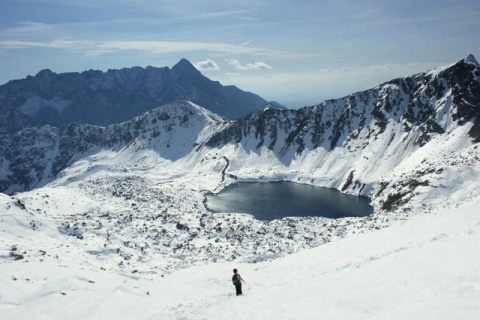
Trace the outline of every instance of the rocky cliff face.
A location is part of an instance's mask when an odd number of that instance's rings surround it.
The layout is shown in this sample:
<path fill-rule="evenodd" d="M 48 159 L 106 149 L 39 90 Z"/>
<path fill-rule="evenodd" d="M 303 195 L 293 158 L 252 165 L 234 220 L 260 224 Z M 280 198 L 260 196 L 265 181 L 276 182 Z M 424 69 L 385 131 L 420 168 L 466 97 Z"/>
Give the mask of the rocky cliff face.
<path fill-rule="evenodd" d="M 456 63 L 446 67 L 387 82 L 367 91 L 359 92 L 340 99 L 326 101 L 316 106 L 293 110 L 283 110 L 270 106 L 266 106 L 231 124 L 211 137 L 205 144 L 215 149 L 230 144 L 242 145 L 244 149 L 257 150 L 268 149 L 281 162 L 298 171 L 297 180 L 306 183 L 315 183 L 355 194 L 374 197 L 380 209 L 391 210 L 408 202 L 421 188 L 430 187 L 440 178 L 445 167 L 452 163 L 466 163 L 470 166 L 474 166 L 479 157 L 477 147 L 468 147 L 479 142 L 480 120 L 480 66 L 472 55 Z"/>
<path fill-rule="evenodd" d="M 298 110 L 287 110 L 268 105 L 237 121 L 211 138 L 207 144 L 211 146 L 218 146 L 228 143 L 240 143 L 245 137 L 253 136 L 259 141 L 259 147 L 264 144 L 270 149 L 280 151 L 294 146 L 298 155 L 309 145 L 309 149 L 321 147 L 329 151 L 337 147 L 350 148 L 349 144 L 362 134 L 375 140 L 384 133 L 388 125 L 398 125 L 402 132 L 407 133 L 416 130 L 418 134 L 414 141 L 416 145 L 423 146 L 436 134 L 444 134 L 452 125 L 462 125 L 470 121 L 475 123 L 469 131 L 469 137 L 479 142 L 480 106 L 480 69 L 478 63 L 472 56 L 468 57 L 449 67 L 387 82 L 375 88 L 335 100 L 328 100 L 316 106 L 303 108 Z"/>
<path fill-rule="evenodd" d="M 190 167 L 203 175 L 209 172 L 220 172 L 223 176 L 220 183 L 229 183 L 229 179 L 263 179 L 290 180 L 338 189 L 348 193 L 372 197 L 376 209 L 391 210 L 404 206 L 413 199 L 422 200 L 420 190 L 442 188 L 452 175 L 472 170 L 470 177 L 461 177 L 467 182 L 479 172 L 480 158 L 477 144 L 480 140 L 480 66 L 471 55 L 450 66 L 387 82 L 375 88 L 335 100 L 330 100 L 318 105 L 297 110 L 286 110 L 268 104 L 236 121 L 225 120 L 189 102 L 171 103 L 125 123 L 102 127 L 91 125 L 71 125 L 59 128 L 48 126 L 26 129 L 18 133 L 0 135 L 0 191 L 8 193 L 31 189 L 45 184 L 55 178 L 63 170 L 78 160 L 107 149 L 113 152 L 151 150 L 159 157 L 168 161 L 165 168 L 181 159 L 187 159 Z M 464 186 L 460 181 L 451 192 L 458 192 Z M 221 165 L 226 160 L 228 168 L 215 169 Z"/>
<path fill-rule="evenodd" d="M 42 70 L 35 76 L 20 80 L 11 81 L 0 87 L 0 133 L 13 132 L 28 127 L 47 124 L 55 126 L 65 126 L 69 124 L 91 124 L 104 126 L 129 120 L 147 111 L 176 100 L 189 100 L 229 119 L 236 119 L 263 105 L 266 101 L 257 95 L 243 91 L 233 86 L 224 86 L 205 77 L 186 60 L 184 58 L 172 68 L 136 67 L 104 72 L 91 70 L 80 73 L 67 73 L 57 74 L 49 70 Z"/>

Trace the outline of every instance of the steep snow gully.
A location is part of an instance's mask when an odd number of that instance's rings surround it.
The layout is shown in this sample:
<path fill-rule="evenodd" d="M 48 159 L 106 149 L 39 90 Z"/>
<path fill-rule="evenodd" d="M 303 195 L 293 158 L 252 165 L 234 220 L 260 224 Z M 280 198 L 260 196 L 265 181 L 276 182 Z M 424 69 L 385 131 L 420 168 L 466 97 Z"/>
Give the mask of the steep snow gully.
<path fill-rule="evenodd" d="M 268 105 L 237 120 L 227 120 L 189 101 L 172 102 L 125 122 L 104 127 L 74 124 L 59 128 L 48 126 L 30 128 L 0 136 L 0 205 L 0 313 L 4 319 L 64 318 L 87 319 L 236 319 L 248 317 L 254 319 L 319 319 L 406 319 L 478 319 L 480 293 L 479 222 L 480 195 L 480 66 L 472 55 L 451 65 L 385 83 L 373 89 L 297 110 L 288 110 Z M 204 195 L 238 181 L 290 181 L 337 189 L 347 194 L 369 196 L 375 211 L 371 216 L 333 220 L 319 217 L 298 217 L 264 222 L 243 213 L 209 213 L 204 206 Z M 229 277 L 232 268 L 237 266 L 247 282 L 244 297 L 235 299 Z"/>

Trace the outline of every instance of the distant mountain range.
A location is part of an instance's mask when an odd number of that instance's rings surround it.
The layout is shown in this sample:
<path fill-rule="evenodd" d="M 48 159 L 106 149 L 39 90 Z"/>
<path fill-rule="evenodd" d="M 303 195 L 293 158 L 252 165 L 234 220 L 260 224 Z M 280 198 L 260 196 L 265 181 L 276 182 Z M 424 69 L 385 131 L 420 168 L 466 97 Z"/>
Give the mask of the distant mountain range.
<path fill-rule="evenodd" d="M 47 69 L 21 80 L 13 80 L 0 87 L 0 133 L 12 132 L 29 127 L 47 124 L 55 126 L 64 126 L 70 124 L 90 124 L 104 126 L 129 120 L 147 111 L 176 100 L 189 100 L 228 119 L 235 119 L 243 116 L 264 104 L 266 100 L 255 94 L 243 91 L 234 86 L 224 86 L 203 76 L 187 59 L 182 59 L 172 68 L 140 67 L 126 68 L 119 70 L 110 70 L 106 72 L 91 70 L 78 73 L 65 73 L 57 74 Z"/>
<path fill-rule="evenodd" d="M 102 127 L 88 124 L 73 124 L 62 127 L 45 126 L 25 129 L 14 133 L 0 135 L 0 192 L 11 193 L 39 187 L 57 178 L 61 172 L 79 160 L 85 159 L 103 150 L 108 150 L 121 158 L 125 152 L 129 157 L 147 150 L 155 151 L 141 162 L 153 156 L 165 159 L 164 169 L 180 160 L 186 161 L 181 170 L 199 170 L 203 174 L 221 165 L 219 159 L 228 159 L 228 172 L 224 168 L 222 181 L 229 178 L 290 180 L 338 189 L 351 194 L 371 197 L 376 207 L 389 210 L 405 204 L 412 199 L 428 194 L 415 192 L 419 188 L 439 188 L 452 182 L 441 182 L 460 172 L 465 165 L 472 170 L 479 164 L 478 145 L 480 141 L 480 66 L 472 55 L 454 64 L 414 75 L 389 81 L 369 90 L 358 92 L 340 99 L 326 101 L 318 105 L 290 111 L 268 103 L 236 121 L 228 121 L 201 107 L 186 101 L 170 103 L 123 123 Z M 449 187 L 454 193 L 476 175 L 462 177 L 462 182 Z M 178 73 L 185 68 L 194 73 L 187 61 L 183 61 L 173 69 Z"/>

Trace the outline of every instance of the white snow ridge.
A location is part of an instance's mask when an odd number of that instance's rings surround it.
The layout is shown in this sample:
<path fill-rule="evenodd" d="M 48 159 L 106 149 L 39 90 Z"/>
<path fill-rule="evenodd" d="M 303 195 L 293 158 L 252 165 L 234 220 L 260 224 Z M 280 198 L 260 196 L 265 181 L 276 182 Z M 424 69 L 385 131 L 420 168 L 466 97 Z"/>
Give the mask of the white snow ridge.
<path fill-rule="evenodd" d="M 0 135 L 0 234 L 0 319 L 383 319 L 480 319 L 480 69 L 474 57 L 470 56 L 452 65 L 402 79 L 393 80 L 367 91 L 298 110 L 287 110 L 268 105 L 236 121 L 227 120 L 190 102 L 180 101 L 161 106 L 127 122 L 104 127 L 77 124 L 62 128 L 46 126 Z M 210 213 L 204 206 L 204 197 L 238 181 L 277 181 L 281 180 L 339 189 L 345 193 L 370 197 L 375 211 L 370 217 L 331 219 L 316 217 L 288 218 L 266 222 L 244 213 Z M 233 267 L 244 277 L 243 296 L 237 297 L 231 279 Z"/>

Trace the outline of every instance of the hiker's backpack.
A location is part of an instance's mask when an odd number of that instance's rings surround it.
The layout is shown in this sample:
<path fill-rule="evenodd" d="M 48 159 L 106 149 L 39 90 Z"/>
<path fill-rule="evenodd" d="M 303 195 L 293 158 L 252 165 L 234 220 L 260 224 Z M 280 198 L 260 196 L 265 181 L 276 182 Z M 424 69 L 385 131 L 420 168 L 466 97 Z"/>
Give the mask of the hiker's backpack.
<path fill-rule="evenodd" d="M 232 282 L 234 286 L 235 285 L 236 286 L 240 284 L 240 281 L 238 276 L 239 276 L 238 274 L 234 274 L 232 278 Z"/>

